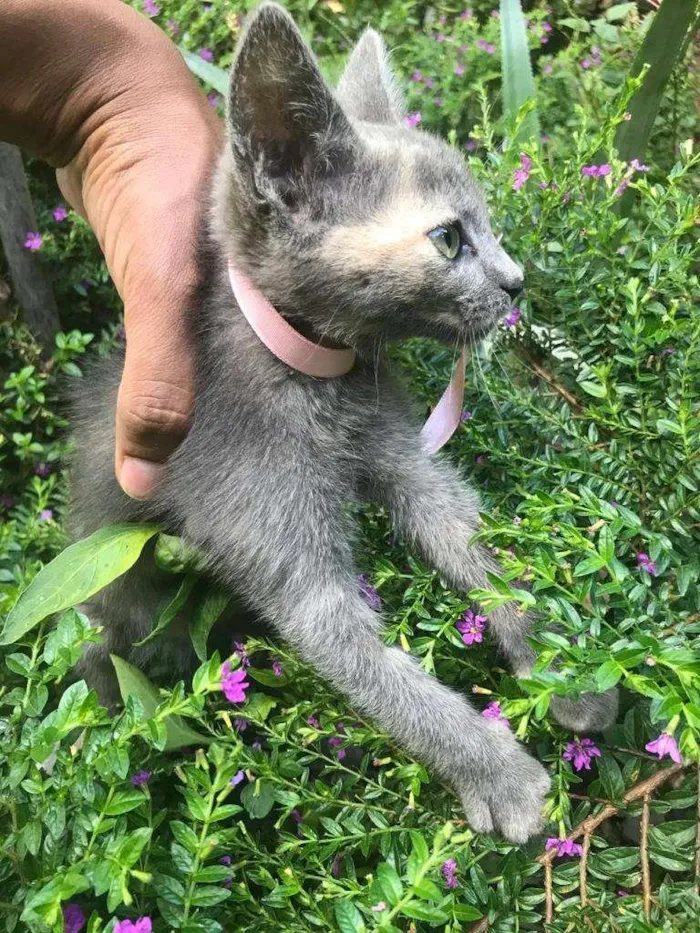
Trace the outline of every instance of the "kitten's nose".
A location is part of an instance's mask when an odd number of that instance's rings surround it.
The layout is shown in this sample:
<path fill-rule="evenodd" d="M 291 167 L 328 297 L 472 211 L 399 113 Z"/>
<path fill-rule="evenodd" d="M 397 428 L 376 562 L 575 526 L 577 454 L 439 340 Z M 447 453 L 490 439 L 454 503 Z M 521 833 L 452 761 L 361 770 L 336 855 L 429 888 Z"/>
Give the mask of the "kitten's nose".
<path fill-rule="evenodd" d="M 523 291 L 524 280 L 522 276 L 518 276 L 501 282 L 500 286 L 513 300 Z"/>

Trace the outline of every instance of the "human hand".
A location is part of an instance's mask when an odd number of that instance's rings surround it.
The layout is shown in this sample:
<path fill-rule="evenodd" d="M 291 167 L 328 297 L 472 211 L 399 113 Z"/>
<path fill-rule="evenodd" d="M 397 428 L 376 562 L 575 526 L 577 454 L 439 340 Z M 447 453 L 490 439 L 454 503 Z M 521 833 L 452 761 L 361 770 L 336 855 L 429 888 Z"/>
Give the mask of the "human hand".
<path fill-rule="evenodd" d="M 196 244 L 207 199 L 208 182 L 223 137 L 220 123 L 174 46 L 153 24 L 117 0 L 62 0 L 58 10 L 39 0 L 23 0 L 24 25 L 33 9 L 45 43 L 51 42 L 42 57 L 52 59 L 52 49 L 60 50 L 61 61 L 70 61 L 79 80 L 65 78 L 71 94 L 68 107 L 55 108 L 69 127 L 48 152 L 42 152 L 41 127 L 52 119 L 51 100 L 33 103 L 20 113 L 19 141 L 60 167 L 56 176 L 68 202 L 88 220 L 97 237 L 125 310 L 126 362 L 118 398 L 115 462 L 116 477 L 127 494 L 136 498 L 151 498 L 157 487 L 165 460 L 187 433 L 194 407 L 193 357 L 187 334 L 192 292 L 197 283 Z M 76 23 L 80 24 L 75 54 L 83 59 L 76 67 L 70 46 L 75 40 Z M 42 80 L 54 63 L 50 59 L 38 80 Z M 21 33 L 19 14 L 12 40 Z M 54 85 L 62 75 L 52 74 Z M 36 80 L 30 89 L 36 94 Z"/>

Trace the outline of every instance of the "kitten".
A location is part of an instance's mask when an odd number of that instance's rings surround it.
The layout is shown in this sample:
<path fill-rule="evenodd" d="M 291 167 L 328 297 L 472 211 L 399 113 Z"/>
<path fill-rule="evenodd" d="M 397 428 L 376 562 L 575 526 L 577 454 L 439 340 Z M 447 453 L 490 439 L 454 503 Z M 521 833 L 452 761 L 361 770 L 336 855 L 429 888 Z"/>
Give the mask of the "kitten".
<path fill-rule="evenodd" d="M 82 391 L 75 415 L 76 456 L 72 474 L 72 530 L 78 536 L 115 521 L 157 521 L 203 551 L 213 576 L 242 598 L 328 680 L 408 750 L 426 762 L 454 788 L 475 831 L 495 830 L 521 844 L 542 827 L 541 811 L 550 779 L 502 723 L 484 718 L 464 698 L 439 683 L 402 650 L 384 645 L 380 616 L 365 604 L 358 590 L 352 552 L 353 526 L 342 505 L 363 495 L 387 505 L 396 530 L 459 591 L 487 585 L 486 573 L 499 569 L 482 549 L 467 546 L 478 525 L 478 499 L 447 461 L 422 451 L 419 421 L 378 351 L 385 341 L 424 335 L 455 345 L 482 338 L 507 311 L 522 284 L 521 272 L 494 239 L 480 193 L 457 152 L 427 133 L 405 127 L 403 106 L 379 35 L 368 29 L 354 50 L 336 93 L 327 88 L 312 54 L 287 12 L 267 2 L 253 15 L 239 43 L 232 69 L 228 120 L 229 140 L 215 180 L 210 227 L 202 247 L 202 286 L 191 311 L 198 370 L 196 413 L 190 434 L 168 463 L 167 480 L 154 502 L 136 502 L 123 495 L 113 476 L 113 420 L 122 360 L 103 361 Z M 84 607 L 91 620 L 104 626 L 105 645 L 91 646 L 83 663 L 86 678 L 108 699 L 114 686 L 107 652 L 115 652 L 140 665 L 182 671 L 191 656 L 184 626 L 140 650 L 131 646 L 149 632 L 172 578 L 157 572 L 148 548 L 135 568 Z M 226 272 L 229 258 L 295 328 L 314 341 L 357 350 L 356 365 L 342 378 L 315 379 L 287 367 L 258 339 L 235 302 Z M 535 657 L 526 640 L 530 622 L 509 605 L 490 614 L 490 628 L 517 675 L 526 675 Z M 552 701 L 554 715 L 576 729 L 601 728 L 615 715 L 614 696 Z"/>

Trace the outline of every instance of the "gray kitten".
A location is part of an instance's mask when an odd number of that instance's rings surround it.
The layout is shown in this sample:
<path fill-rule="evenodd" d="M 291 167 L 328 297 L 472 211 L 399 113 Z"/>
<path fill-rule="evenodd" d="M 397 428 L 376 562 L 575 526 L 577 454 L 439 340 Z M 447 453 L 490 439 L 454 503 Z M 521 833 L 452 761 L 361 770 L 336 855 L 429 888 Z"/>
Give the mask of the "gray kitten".
<path fill-rule="evenodd" d="M 264 619 L 327 679 L 409 751 L 426 762 L 454 788 L 475 831 L 497 830 L 518 844 L 540 830 L 549 777 L 502 723 L 483 718 L 462 696 L 440 684 L 402 650 L 384 645 L 380 615 L 370 609 L 359 594 L 353 558 L 353 528 L 343 504 L 364 495 L 387 505 L 396 530 L 459 591 L 487 585 L 486 572 L 499 569 L 483 550 L 467 546 L 478 525 L 478 499 L 447 461 L 421 451 L 420 420 L 387 369 L 378 348 L 388 340 L 427 335 L 455 345 L 482 338 L 508 310 L 522 283 L 521 272 L 493 237 L 481 194 L 457 153 L 435 137 L 404 126 L 403 109 L 379 35 L 368 30 L 355 48 L 336 94 L 327 87 L 312 54 L 289 16 L 278 6 L 266 3 L 253 15 L 239 43 L 232 69 L 229 105 L 229 143 L 215 179 L 210 228 L 202 246 L 202 287 L 193 304 L 192 328 L 198 363 L 196 411 L 190 434 L 168 463 L 167 480 L 154 502 L 136 502 L 123 495 L 113 476 L 113 422 L 121 359 L 101 363 L 77 403 L 72 531 L 81 536 L 114 521 L 156 520 L 203 551 L 212 574 Z M 185 627 L 140 650 L 131 646 L 149 632 L 172 579 L 156 571 L 149 548 L 134 569 L 85 607 L 90 619 L 104 626 L 105 644 L 91 647 L 83 663 L 85 675 L 107 700 L 114 699 L 109 651 L 140 664 L 181 673 L 190 656 Z M 295 328 L 314 340 L 357 349 L 357 363 L 347 376 L 318 380 L 287 368 L 259 341 L 236 305 L 226 274 L 229 256 Z M 491 613 L 490 628 L 517 675 L 526 675 L 535 657 L 527 642 L 529 621 L 509 605 Z M 615 698 L 607 695 L 551 704 L 558 720 L 576 729 L 602 728 L 615 714 Z"/>

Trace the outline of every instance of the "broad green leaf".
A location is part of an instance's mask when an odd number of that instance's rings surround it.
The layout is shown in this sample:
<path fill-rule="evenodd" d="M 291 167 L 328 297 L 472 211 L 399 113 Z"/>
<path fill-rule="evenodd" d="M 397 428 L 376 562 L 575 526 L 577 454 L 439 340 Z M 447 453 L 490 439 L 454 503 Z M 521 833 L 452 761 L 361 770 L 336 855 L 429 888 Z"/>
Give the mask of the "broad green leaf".
<path fill-rule="evenodd" d="M 258 819 L 265 817 L 269 813 L 273 806 L 275 801 L 273 785 L 259 779 L 253 783 L 248 784 L 241 793 L 241 802 L 251 818 Z"/>
<path fill-rule="evenodd" d="M 135 643 L 135 646 L 140 647 L 154 640 L 162 634 L 185 604 L 197 580 L 197 576 L 193 574 L 187 574 L 181 582 L 175 594 L 161 612 L 153 629 L 145 638 Z"/>
<path fill-rule="evenodd" d="M 391 906 L 395 905 L 401 897 L 403 893 L 403 886 L 399 877 L 394 868 L 389 863 L 381 863 L 377 869 L 377 879 L 385 899 Z"/>
<path fill-rule="evenodd" d="M 335 917 L 340 933 L 363 933 L 366 929 L 362 916 L 353 903 L 347 900 L 338 900 L 335 904 L 334 909 Z"/>
<path fill-rule="evenodd" d="M 529 100 L 535 101 L 536 97 L 525 23 L 519 0 L 500 0 L 500 11 L 502 58 L 502 90 L 504 111 L 510 118 L 515 118 L 523 105 Z M 522 140 L 535 139 L 539 145 L 540 133 L 537 112 L 533 107 L 525 117 L 519 127 L 518 138 Z"/>
<path fill-rule="evenodd" d="M 658 111 L 664 89 L 697 18 L 697 0 L 663 0 L 630 70 L 630 78 L 641 74 L 645 65 L 649 66 L 638 89 L 628 103 L 627 108 L 632 118 L 620 123 L 615 138 L 615 146 L 621 159 L 628 161 L 636 158 L 641 160 L 645 152 Z"/>
<path fill-rule="evenodd" d="M 201 887 L 197 887 L 191 898 L 191 903 L 196 906 L 212 906 L 221 902 L 231 896 L 232 891 L 220 885 L 216 886 L 208 885 Z"/>
<path fill-rule="evenodd" d="M 589 380 L 583 380 L 577 384 L 588 394 L 598 398 L 605 398 L 607 394 L 606 388 L 598 383 L 593 382 Z"/>
<path fill-rule="evenodd" d="M 228 73 L 211 63 L 205 61 L 197 54 L 193 53 L 180 47 L 180 51 L 187 65 L 195 75 L 223 95 L 227 95 L 229 82 Z"/>
<path fill-rule="evenodd" d="M 143 673 L 137 668 L 115 655 L 110 655 L 117 677 L 122 698 L 125 704 L 129 696 L 134 696 L 141 702 L 144 712 L 144 719 L 151 719 L 161 701 L 160 696 L 157 689 Z M 165 747 L 165 751 L 181 747 L 206 744 L 210 743 L 212 739 L 193 730 L 179 716 L 171 716 L 166 719 L 165 724 L 167 737 Z"/>
<path fill-rule="evenodd" d="M 423 920 L 435 923 L 446 923 L 450 920 L 448 914 L 436 907 L 434 907 L 418 901 L 413 901 L 403 906 L 401 913 L 405 916 L 414 919 Z"/>
<path fill-rule="evenodd" d="M 616 661 L 607 661 L 600 667 L 596 673 L 596 686 L 600 692 L 604 692 L 614 686 L 621 678 L 624 672 L 623 668 Z"/>
<path fill-rule="evenodd" d="M 133 789 L 116 792 L 109 804 L 105 807 L 104 812 L 106 816 L 116 816 L 130 811 L 145 803 L 147 799 L 142 791 Z"/>
<path fill-rule="evenodd" d="M 8 615 L 0 640 L 0 644 L 12 644 L 49 616 L 83 602 L 127 571 L 137 560 L 146 542 L 158 532 L 157 526 L 121 524 L 101 529 L 90 536 L 68 547 L 40 571 Z"/>
<path fill-rule="evenodd" d="M 215 588 L 207 591 L 200 603 L 195 608 L 189 628 L 192 645 L 199 660 L 203 662 L 207 660 L 207 641 L 212 628 L 223 612 L 230 601 L 229 595 L 221 589 Z"/>

